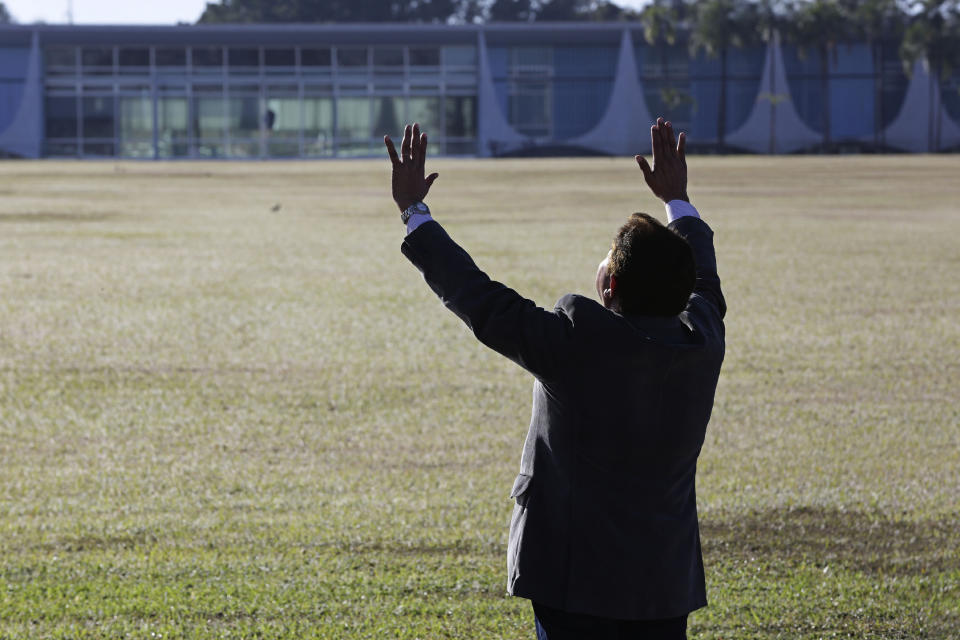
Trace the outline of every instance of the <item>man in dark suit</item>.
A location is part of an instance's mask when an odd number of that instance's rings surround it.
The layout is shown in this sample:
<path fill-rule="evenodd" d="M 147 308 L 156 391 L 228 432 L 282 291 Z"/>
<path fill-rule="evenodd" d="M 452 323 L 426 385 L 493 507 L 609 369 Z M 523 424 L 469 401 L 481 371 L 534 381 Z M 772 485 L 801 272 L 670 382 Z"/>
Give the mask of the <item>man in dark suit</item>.
<path fill-rule="evenodd" d="M 619 231 L 597 274 L 598 301 L 567 294 L 549 311 L 486 276 L 433 218 L 423 201 L 438 174 L 425 175 L 426 135 L 415 125 L 406 127 L 399 156 L 388 136 L 385 141 L 393 166 L 393 194 L 408 232 L 401 249 L 448 308 L 463 320 L 480 341 L 530 371 L 535 378 L 532 417 L 512 495 L 516 502 L 511 522 L 507 561 L 509 593 L 532 600 L 539 640 L 630 638 L 685 639 L 688 613 L 707 604 L 696 509 L 695 474 L 724 354 L 724 301 L 717 272 L 711 230 L 688 201 L 684 133 L 676 140 L 670 123 L 659 119 L 651 128 L 653 166 L 636 156 L 648 187 L 667 205 L 668 227 L 646 214 L 634 214 Z"/>

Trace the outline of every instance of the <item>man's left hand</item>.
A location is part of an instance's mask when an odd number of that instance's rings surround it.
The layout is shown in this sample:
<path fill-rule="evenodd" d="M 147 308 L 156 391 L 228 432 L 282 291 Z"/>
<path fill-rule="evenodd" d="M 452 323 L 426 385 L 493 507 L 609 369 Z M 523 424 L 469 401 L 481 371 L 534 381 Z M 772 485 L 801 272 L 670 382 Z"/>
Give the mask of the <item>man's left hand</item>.
<path fill-rule="evenodd" d="M 427 134 L 421 134 L 418 124 L 408 125 L 405 128 L 399 157 L 390 136 L 385 136 L 384 140 L 392 165 L 392 195 L 401 212 L 425 198 L 431 186 L 439 174 L 433 173 L 424 178 L 427 143 Z"/>

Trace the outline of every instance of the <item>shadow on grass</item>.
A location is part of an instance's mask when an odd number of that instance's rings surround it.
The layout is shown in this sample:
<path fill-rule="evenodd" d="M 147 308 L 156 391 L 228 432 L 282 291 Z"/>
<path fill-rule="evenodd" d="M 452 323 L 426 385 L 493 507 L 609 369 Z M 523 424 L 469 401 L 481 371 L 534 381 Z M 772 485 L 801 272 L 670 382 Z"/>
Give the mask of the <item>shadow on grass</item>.
<path fill-rule="evenodd" d="M 804 508 L 760 511 L 740 515 L 733 514 L 728 518 L 701 518 L 701 532 L 705 556 L 718 556 L 728 559 L 740 557 L 824 566 L 837 565 L 871 574 L 902 575 L 930 574 L 957 570 L 960 553 L 960 522 L 955 518 L 917 520 L 897 520 L 888 514 L 803 507 Z"/>

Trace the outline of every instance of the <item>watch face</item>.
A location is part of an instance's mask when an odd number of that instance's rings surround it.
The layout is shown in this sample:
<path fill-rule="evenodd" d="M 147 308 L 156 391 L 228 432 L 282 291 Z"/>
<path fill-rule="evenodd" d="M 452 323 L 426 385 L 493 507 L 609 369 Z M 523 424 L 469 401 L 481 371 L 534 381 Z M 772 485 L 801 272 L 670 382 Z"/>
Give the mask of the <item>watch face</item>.
<path fill-rule="evenodd" d="M 415 205 L 416 209 L 421 212 L 429 211 L 428 210 L 428 208 L 424 203 L 420 202 Z"/>

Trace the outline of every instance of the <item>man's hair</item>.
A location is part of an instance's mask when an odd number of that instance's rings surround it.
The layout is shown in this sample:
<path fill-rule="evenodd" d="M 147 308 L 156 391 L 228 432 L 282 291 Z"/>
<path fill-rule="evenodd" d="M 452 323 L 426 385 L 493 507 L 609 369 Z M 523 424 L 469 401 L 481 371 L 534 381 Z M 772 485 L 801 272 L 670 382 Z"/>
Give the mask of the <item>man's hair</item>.
<path fill-rule="evenodd" d="M 650 215 L 635 212 L 619 230 L 614 241 L 609 266 L 609 273 L 617 279 L 616 294 L 623 314 L 658 316 L 673 316 L 683 311 L 694 288 L 696 276 L 695 264 L 692 249 L 685 239 Z"/>

